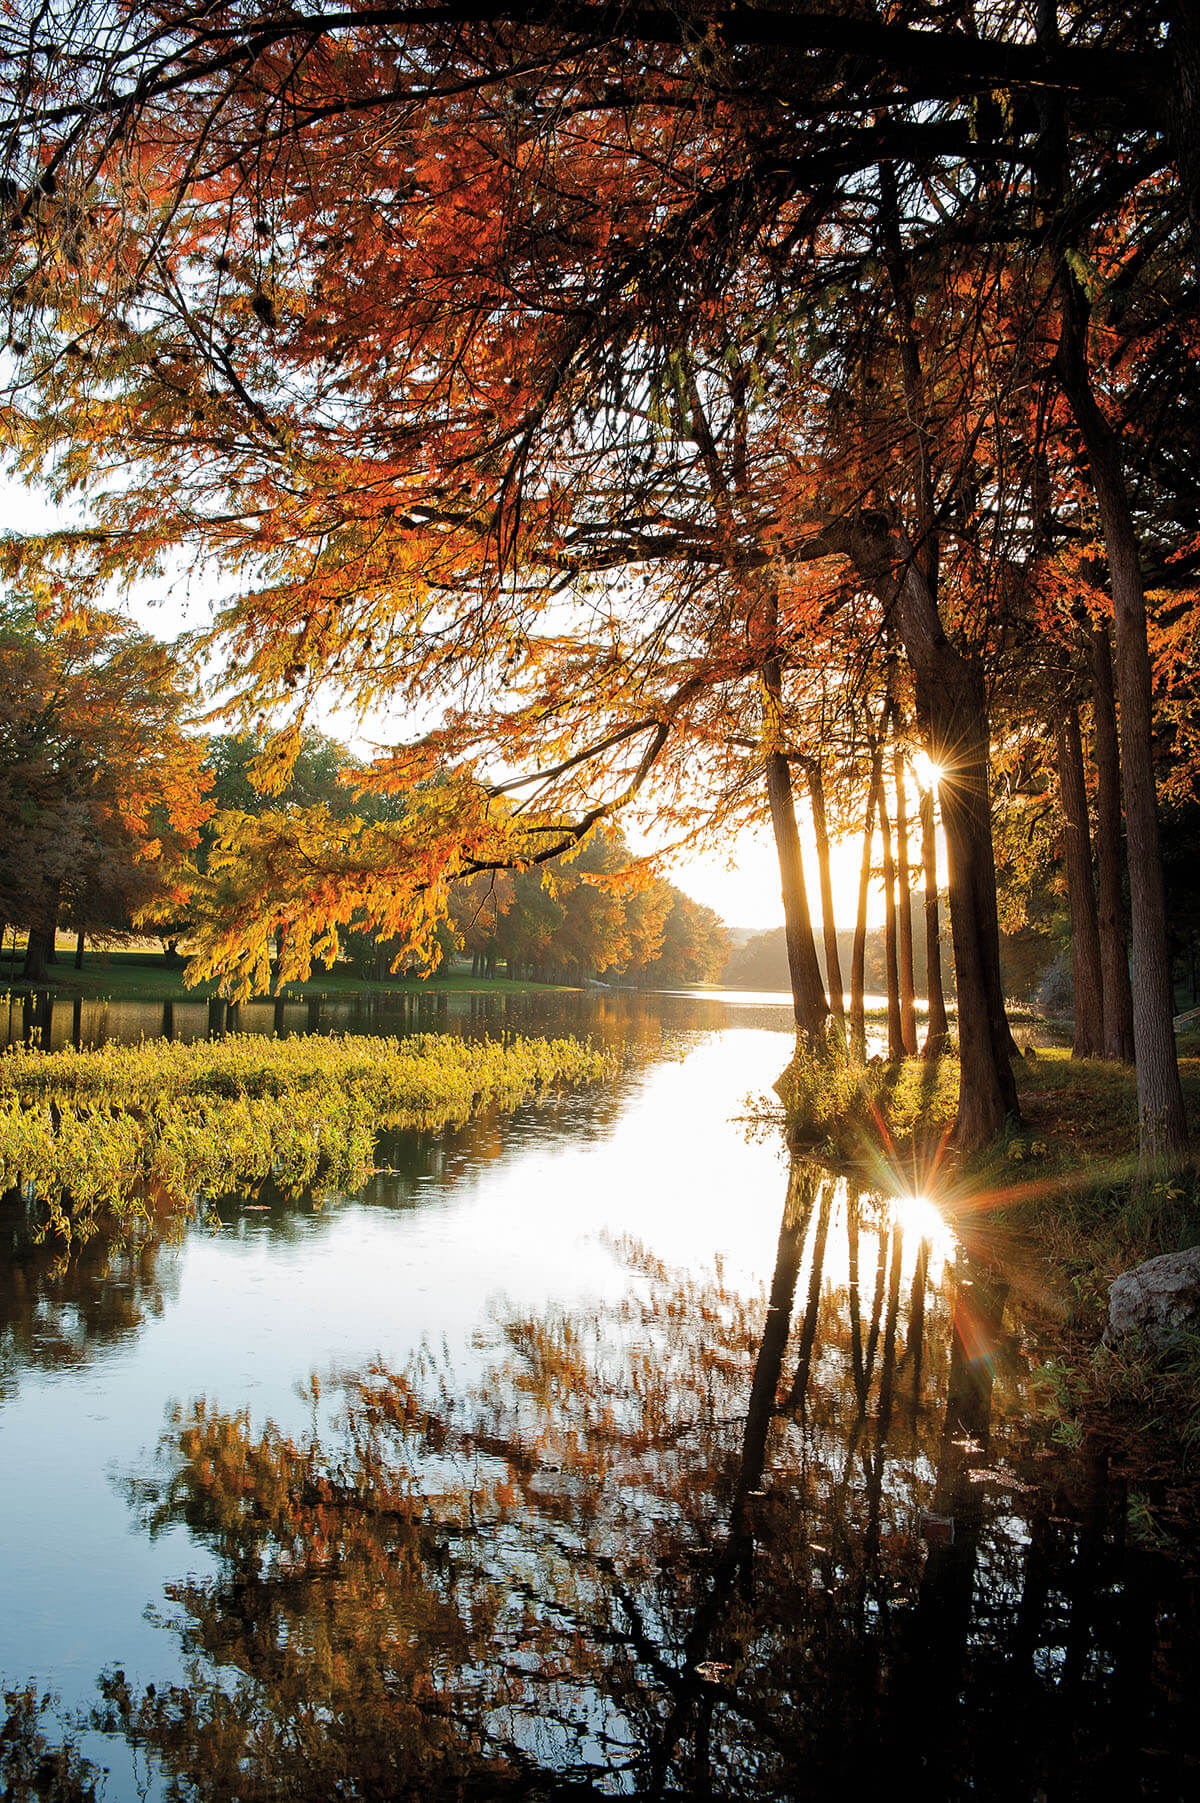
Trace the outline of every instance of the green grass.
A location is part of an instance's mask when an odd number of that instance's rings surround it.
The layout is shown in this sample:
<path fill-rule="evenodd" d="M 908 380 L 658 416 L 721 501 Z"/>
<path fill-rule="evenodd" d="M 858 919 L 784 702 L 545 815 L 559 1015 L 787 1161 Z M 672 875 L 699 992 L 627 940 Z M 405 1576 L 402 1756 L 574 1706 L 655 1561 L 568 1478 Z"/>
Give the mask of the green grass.
<path fill-rule="evenodd" d="M 48 1053 L 18 1047 L 0 1057 L 0 1188 L 27 1185 L 45 1210 L 44 1225 L 67 1245 L 101 1227 L 134 1228 L 153 1217 L 185 1215 L 194 1204 L 271 1178 L 284 1187 L 347 1190 L 359 1187 L 370 1174 L 376 1136 L 387 1126 L 439 1126 L 462 1120 L 487 1102 L 510 1106 L 544 1088 L 592 1081 L 613 1074 L 613 1057 L 574 1040 L 518 1039 L 505 1046 L 433 1034 L 399 1040 L 369 1037 L 268 1039 L 244 1034 L 186 1045 L 165 1041 Z"/>
<path fill-rule="evenodd" d="M 840 1052 L 811 1055 L 798 1050 L 778 1086 L 792 1143 L 826 1151 L 848 1161 L 873 1157 L 882 1143 L 905 1155 L 942 1139 L 952 1127 L 957 1104 L 958 1062 L 950 1055 L 930 1065 L 918 1058 L 892 1063 L 859 1060 Z M 1097 1061 L 1072 1059 L 1068 1047 L 1052 1046 L 1026 1055 L 1014 1063 L 1022 1120 L 973 1164 L 979 1169 L 1021 1166 L 1053 1178 L 1087 1178 L 1105 1183 L 1127 1182 L 1137 1166 L 1137 1098 L 1133 1068 Z M 1193 1131 L 1200 1132 L 1200 1040 L 1193 1036 L 1180 1041 L 1180 1075 Z"/>
<path fill-rule="evenodd" d="M 797 1148 L 810 1148 L 842 1163 L 873 1169 L 882 1150 L 892 1150 L 907 1156 L 942 1139 L 953 1123 L 958 1084 L 958 1060 L 947 1055 L 931 1064 L 915 1057 L 894 1063 L 864 1061 L 840 1049 L 814 1055 L 798 1050 L 776 1087 L 783 1104 L 790 1143 Z"/>
<path fill-rule="evenodd" d="M 1068 1444 L 1097 1443 L 1119 1446 L 1123 1473 L 1138 1496 L 1142 1539 L 1194 1545 L 1200 1525 L 1200 1500 L 1193 1476 L 1200 1449 L 1200 1335 L 1186 1336 L 1166 1359 L 1132 1336 L 1110 1349 L 1102 1343 L 1111 1280 L 1143 1260 L 1200 1243 L 1200 1181 L 1195 1168 L 1144 1177 L 1137 1175 L 1137 1090 L 1132 1070 L 1093 1061 L 1073 1061 L 1066 1052 L 1043 1054 L 1021 1073 L 1022 1129 L 1004 1147 L 1014 1184 L 1013 1214 L 1033 1247 L 1041 1272 L 1062 1310 L 1056 1349 L 1039 1374 L 1042 1406 L 1054 1436 Z M 1180 1071 L 1193 1139 L 1200 1135 L 1200 1051 L 1193 1037 L 1181 1044 Z"/>
<path fill-rule="evenodd" d="M 1200 1190 L 1194 1169 L 1145 1175 L 1138 1171 L 1136 1080 L 1131 1068 L 1096 1061 L 1071 1059 L 1068 1052 L 1056 1050 L 1040 1055 L 1020 1071 L 1022 1122 L 996 1149 L 996 1161 L 1026 1180 L 1040 1249 L 1066 1276 L 1084 1317 L 1115 1275 L 1141 1260 L 1200 1242 Z M 1200 1059 L 1188 1044 L 1178 1062 L 1192 1136 L 1200 1135 Z"/>
<path fill-rule="evenodd" d="M 166 963 L 160 953 L 149 951 L 86 952 L 82 970 L 74 969 L 73 954 L 60 949 L 60 961 L 49 967 L 46 986 L 56 997 L 157 1002 L 205 1001 L 218 995 L 216 982 L 185 986 L 182 968 Z M 458 971 L 436 974 L 431 978 L 389 976 L 381 982 L 368 981 L 343 966 L 303 983 L 284 986 L 283 1000 L 335 997 L 352 998 L 464 993 L 518 994 L 556 991 L 560 986 L 498 978 L 475 977 Z M 20 976 L 21 962 L 0 957 L 0 991 L 29 989 Z"/>

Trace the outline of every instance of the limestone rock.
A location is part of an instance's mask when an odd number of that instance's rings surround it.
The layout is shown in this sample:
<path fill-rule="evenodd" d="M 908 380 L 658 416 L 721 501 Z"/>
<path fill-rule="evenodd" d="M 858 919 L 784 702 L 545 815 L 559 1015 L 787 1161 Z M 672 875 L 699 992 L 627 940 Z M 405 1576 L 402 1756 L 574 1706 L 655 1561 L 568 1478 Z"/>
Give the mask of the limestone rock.
<path fill-rule="evenodd" d="M 1183 1332 L 1200 1330 L 1200 1245 L 1179 1252 L 1154 1258 L 1121 1275 L 1110 1284 L 1108 1322 L 1103 1341 L 1110 1346 L 1130 1332 L 1137 1331 L 1158 1351 L 1166 1351 Z"/>

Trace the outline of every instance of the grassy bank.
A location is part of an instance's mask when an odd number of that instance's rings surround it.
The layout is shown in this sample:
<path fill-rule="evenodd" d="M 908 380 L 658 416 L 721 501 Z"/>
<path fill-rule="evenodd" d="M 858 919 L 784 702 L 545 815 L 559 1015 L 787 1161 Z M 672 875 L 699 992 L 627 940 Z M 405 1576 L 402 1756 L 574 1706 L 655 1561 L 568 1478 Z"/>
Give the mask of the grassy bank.
<path fill-rule="evenodd" d="M 959 1164 L 945 1150 L 957 1101 L 958 1062 L 947 1057 L 932 1069 L 913 1059 L 896 1066 L 830 1066 L 818 1060 L 797 1060 L 780 1086 L 793 1144 L 844 1164 L 867 1185 L 917 1190 L 939 1203 L 964 1242 L 1037 1303 L 1048 1324 L 1048 1354 L 1039 1381 L 1043 1406 L 1054 1435 L 1074 1445 L 1088 1438 L 1112 1450 L 1148 1499 L 1147 1532 L 1190 1534 L 1200 1519 L 1194 1472 L 1200 1453 L 1200 1335 L 1184 1340 L 1167 1360 L 1132 1339 L 1111 1350 L 1101 1343 L 1112 1279 L 1145 1259 L 1200 1243 L 1200 1183 L 1195 1169 L 1138 1180 L 1136 1082 L 1131 1068 L 1071 1059 L 1067 1048 L 1051 1048 L 1020 1060 L 1016 1069 L 1022 1118 L 983 1155 Z M 1193 1037 L 1181 1043 L 1180 1071 L 1192 1134 L 1200 1140 L 1200 1046 Z"/>
<path fill-rule="evenodd" d="M 290 1188 L 356 1189 L 370 1173 L 376 1136 L 385 1126 L 438 1126 L 462 1120 L 487 1102 L 510 1106 L 542 1088 L 592 1081 L 612 1073 L 612 1058 L 575 1041 L 518 1040 L 507 1046 L 429 1034 L 403 1040 L 364 1037 L 271 1039 L 235 1035 L 215 1042 L 167 1043 L 48 1053 L 19 1049 L 0 1056 L 0 1187 L 29 1184 L 46 1210 L 46 1225 L 67 1243 L 107 1220 L 129 1225 L 270 1178 Z"/>
<path fill-rule="evenodd" d="M 907 1162 L 928 1154 L 948 1136 L 956 1112 L 959 1075 L 956 1058 L 946 1057 L 931 1065 L 914 1058 L 894 1064 L 797 1057 L 778 1084 L 790 1136 L 796 1145 L 815 1149 L 848 1163 L 871 1164 L 882 1148 Z M 1091 1060 L 1073 1060 L 1066 1046 L 1052 1046 L 1029 1053 L 1014 1064 L 1023 1119 L 969 1168 L 982 1173 L 1017 1167 L 1071 1183 L 1083 1177 L 1110 1184 L 1129 1181 L 1137 1169 L 1137 1100 L 1133 1069 Z M 1200 1134 L 1200 1043 L 1191 1038 L 1180 1045 L 1180 1074 L 1192 1129 Z"/>
<path fill-rule="evenodd" d="M 1015 1174 L 1015 1223 L 1025 1228 L 1040 1270 L 1062 1314 L 1058 1345 L 1041 1372 L 1043 1406 L 1057 1437 L 1073 1445 L 1089 1438 L 1100 1448 L 1111 1449 L 1140 1500 L 1145 1538 L 1167 1535 L 1190 1540 L 1200 1525 L 1200 1499 L 1194 1479 L 1200 1454 L 1200 1335 L 1185 1336 L 1167 1358 L 1132 1336 L 1109 1348 L 1102 1343 L 1112 1279 L 1144 1260 L 1200 1243 L 1200 1184 L 1195 1167 L 1139 1180 L 1137 1166 L 1137 1101 L 1133 1071 L 1096 1062 L 1074 1062 L 1065 1054 L 1039 1059 L 1022 1083 L 1023 1130 L 1005 1145 L 1007 1167 Z M 1193 1140 L 1200 1136 L 1200 1057 L 1193 1042 L 1179 1064 Z"/>
<path fill-rule="evenodd" d="M 73 954 L 60 953 L 60 961 L 49 967 L 48 981 L 36 986 L 57 998 L 157 1002 L 205 1001 L 218 995 L 215 981 L 187 987 L 181 966 L 167 963 L 158 951 L 86 952 L 81 970 L 74 967 Z M 318 973 L 310 982 L 285 985 L 282 999 L 355 998 L 464 993 L 517 993 L 552 992 L 560 986 L 497 978 L 475 977 L 460 971 L 438 973 L 429 978 L 388 976 L 384 981 L 368 981 L 345 967 Z M 27 992 L 31 987 L 21 979 L 21 962 L 0 958 L 0 991 Z"/>

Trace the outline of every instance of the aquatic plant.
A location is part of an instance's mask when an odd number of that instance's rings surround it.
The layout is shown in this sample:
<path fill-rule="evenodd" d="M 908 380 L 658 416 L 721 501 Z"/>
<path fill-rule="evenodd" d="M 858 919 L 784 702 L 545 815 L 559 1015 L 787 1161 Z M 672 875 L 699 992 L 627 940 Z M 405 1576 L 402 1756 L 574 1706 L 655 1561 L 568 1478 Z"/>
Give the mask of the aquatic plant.
<path fill-rule="evenodd" d="M 384 1128 L 441 1126 L 462 1121 L 489 1102 L 508 1107 L 545 1088 L 591 1081 L 612 1073 L 613 1057 L 576 1040 L 516 1039 L 506 1045 L 441 1036 L 270 1039 L 233 1034 L 219 1041 L 182 1044 L 163 1041 L 48 1053 L 21 1047 L 0 1056 L 0 1187 L 26 1186 L 46 1209 L 45 1226 L 66 1241 L 88 1237 L 106 1216 L 129 1226 L 154 1214 L 175 1214 L 235 1188 L 271 1179 L 287 1188 L 311 1187 L 321 1194 L 358 1187 L 370 1175 L 376 1137 Z"/>

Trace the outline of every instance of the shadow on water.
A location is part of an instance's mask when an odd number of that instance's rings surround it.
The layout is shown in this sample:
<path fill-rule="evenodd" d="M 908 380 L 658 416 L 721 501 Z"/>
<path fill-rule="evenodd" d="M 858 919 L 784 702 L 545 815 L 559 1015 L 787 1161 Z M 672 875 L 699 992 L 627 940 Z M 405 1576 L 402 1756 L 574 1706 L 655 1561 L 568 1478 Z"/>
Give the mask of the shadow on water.
<path fill-rule="evenodd" d="M 627 1240 L 625 1295 L 604 1307 L 497 1315 L 482 1374 L 468 1382 L 430 1352 L 401 1372 L 376 1364 L 343 1384 L 335 1417 L 314 1386 L 313 1429 L 297 1439 L 197 1403 L 179 1416 L 135 1502 L 152 1534 L 184 1524 L 212 1553 L 215 1575 L 170 1587 L 188 1680 L 140 1690 L 119 1671 L 106 1675 L 100 1723 L 152 1753 L 182 1797 L 250 1799 L 330 1796 L 740 1798 L 859 1796 L 878 1782 L 933 1798 L 1181 1797 L 1195 1793 L 1196 1573 L 1127 1535 L 1124 1485 L 1100 1447 L 1073 1456 L 1052 1444 L 1029 1401 L 1038 1343 L 1019 1294 L 971 1241 L 797 1160 L 789 1170 L 770 1291 L 748 1297 L 716 1271 L 675 1271 Z"/>

